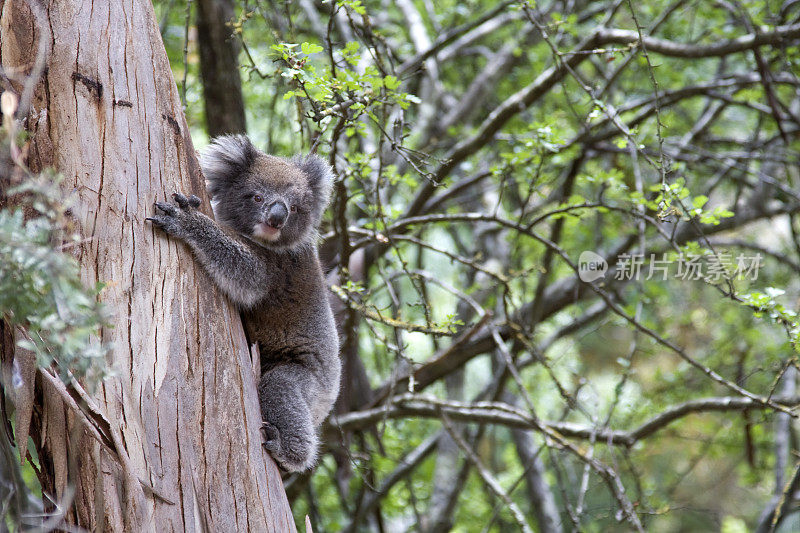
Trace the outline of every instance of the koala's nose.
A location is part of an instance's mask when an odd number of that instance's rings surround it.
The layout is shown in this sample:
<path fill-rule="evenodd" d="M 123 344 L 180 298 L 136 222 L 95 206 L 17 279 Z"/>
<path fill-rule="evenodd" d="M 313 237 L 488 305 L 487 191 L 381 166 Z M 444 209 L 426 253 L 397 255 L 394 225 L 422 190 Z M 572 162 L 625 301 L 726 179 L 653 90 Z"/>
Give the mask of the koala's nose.
<path fill-rule="evenodd" d="M 282 228 L 288 217 L 288 211 L 286 206 L 282 201 L 278 201 L 270 205 L 267 215 L 267 224 L 272 227 L 278 229 Z"/>

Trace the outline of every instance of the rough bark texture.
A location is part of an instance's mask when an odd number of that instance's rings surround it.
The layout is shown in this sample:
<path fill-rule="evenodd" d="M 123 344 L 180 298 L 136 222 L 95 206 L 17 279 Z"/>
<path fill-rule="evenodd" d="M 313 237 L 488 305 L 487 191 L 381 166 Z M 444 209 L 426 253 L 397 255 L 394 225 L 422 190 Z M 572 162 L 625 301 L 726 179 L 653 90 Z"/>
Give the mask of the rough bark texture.
<path fill-rule="evenodd" d="M 246 124 L 242 91 L 238 60 L 239 46 L 228 23 L 234 18 L 234 4 L 232 0 L 197 0 L 197 15 L 196 20 L 200 57 L 200 68 L 203 88 L 205 113 L 207 130 L 210 136 L 233 133 L 246 133 Z"/>
<path fill-rule="evenodd" d="M 97 2 L 62 0 L 46 3 L 38 25 L 27 3 L 15 0 L 0 3 L 0 59 L 3 69 L 29 69 L 38 38 L 45 38 L 48 50 L 46 69 L 36 89 L 27 123 L 33 139 L 30 163 L 35 170 L 54 165 L 65 177 L 64 190 L 75 192 L 74 218 L 86 240 L 75 250 L 85 283 L 107 282 L 102 298 L 113 313 L 113 326 L 102 331 L 102 341 L 113 345 L 109 363 L 117 374 L 97 389 L 87 405 L 40 372 L 36 380 L 32 433 L 40 455 L 44 489 L 60 498 L 74 485 L 76 498 L 67 519 L 93 531 L 293 531 L 295 527 L 277 468 L 262 448 L 256 384 L 238 314 L 214 288 L 184 246 L 157 233 L 143 219 L 151 213 L 153 200 L 163 200 L 176 189 L 204 197 L 204 185 L 150 2 L 143 0 Z M 76 404 L 91 415 L 77 416 Z"/>

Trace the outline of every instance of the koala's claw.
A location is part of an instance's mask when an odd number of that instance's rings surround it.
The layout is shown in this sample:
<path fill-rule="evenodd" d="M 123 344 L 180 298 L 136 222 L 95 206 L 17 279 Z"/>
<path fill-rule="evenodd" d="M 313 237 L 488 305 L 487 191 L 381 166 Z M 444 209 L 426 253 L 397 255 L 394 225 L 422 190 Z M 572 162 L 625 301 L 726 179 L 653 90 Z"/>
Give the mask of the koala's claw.
<path fill-rule="evenodd" d="M 195 195 L 186 196 L 180 193 L 175 192 L 172 196 L 175 201 L 181 208 L 185 210 L 189 208 L 197 208 L 201 204 L 201 200 Z"/>
<path fill-rule="evenodd" d="M 154 206 L 165 214 L 170 216 L 174 216 L 177 214 L 177 210 L 175 206 L 171 204 L 162 202 L 154 202 Z"/>
<path fill-rule="evenodd" d="M 276 427 L 270 423 L 266 421 L 262 421 L 262 425 L 261 428 L 265 439 L 262 445 L 267 446 L 272 442 L 278 441 L 280 437 L 279 433 Z"/>

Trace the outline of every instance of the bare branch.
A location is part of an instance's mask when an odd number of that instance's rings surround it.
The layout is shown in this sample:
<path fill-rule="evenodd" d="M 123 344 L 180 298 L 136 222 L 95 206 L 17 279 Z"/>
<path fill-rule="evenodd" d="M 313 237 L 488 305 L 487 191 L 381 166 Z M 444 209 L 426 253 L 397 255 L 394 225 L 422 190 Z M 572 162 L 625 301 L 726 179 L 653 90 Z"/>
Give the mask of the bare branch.
<path fill-rule="evenodd" d="M 749 50 L 765 45 L 776 46 L 788 45 L 791 40 L 800 38 L 800 23 L 790 25 L 780 26 L 769 32 L 747 34 L 737 38 L 706 45 L 694 45 L 678 43 L 649 36 L 642 36 L 642 40 L 648 51 L 671 57 L 692 58 L 718 57 Z M 600 28 L 596 34 L 596 45 L 601 46 L 607 44 L 638 44 L 640 35 L 635 31 L 606 28 Z"/>
<path fill-rule="evenodd" d="M 710 412 L 724 412 L 750 410 L 771 410 L 775 408 L 752 399 L 737 397 L 718 397 L 693 400 L 675 406 L 655 416 L 631 431 L 608 430 L 566 422 L 538 422 L 523 410 L 503 402 L 459 402 L 412 394 L 403 394 L 392 398 L 379 407 L 349 413 L 332 418 L 326 427 L 326 431 L 354 431 L 363 430 L 383 420 L 410 417 L 439 418 L 442 412 L 452 419 L 465 422 L 497 424 L 514 428 L 528 429 L 540 431 L 545 427 L 566 437 L 587 440 L 595 439 L 599 442 L 629 447 L 663 429 L 673 422 L 691 414 Z M 800 397 L 787 398 L 772 398 L 775 403 L 786 408 L 794 408 L 800 405 Z"/>

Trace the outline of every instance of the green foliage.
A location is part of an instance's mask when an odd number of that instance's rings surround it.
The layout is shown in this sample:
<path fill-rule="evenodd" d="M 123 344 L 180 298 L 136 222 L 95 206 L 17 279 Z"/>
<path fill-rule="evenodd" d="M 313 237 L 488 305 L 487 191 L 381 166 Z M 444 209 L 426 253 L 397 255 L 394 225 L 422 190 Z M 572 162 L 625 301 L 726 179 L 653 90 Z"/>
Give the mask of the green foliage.
<path fill-rule="evenodd" d="M 86 378 L 91 385 L 103 375 L 105 366 L 104 356 L 108 348 L 97 340 L 97 333 L 106 323 L 106 316 L 98 297 L 103 285 L 87 290 L 81 281 L 78 263 L 68 252 L 69 248 L 80 243 L 80 236 L 65 231 L 65 212 L 67 206 L 62 199 L 58 176 L 49 171 L 37 176 L 30 176 L 20 185 L 7 192 L 23 200 L 11 207 L 0 210 L 0 313 L 9 324 L 22 327 L 25 335 L 19 342 L 19 347 L 35 352 L 38 366 L 49 367 L 55 362 L 62 377 L 67 378 L 70 371 L 76 378 Z"/>
<path fill-rule="evenodd" d="M 797 312 L 788 308 L 783 304 L 777 301 L 777 298 L 785 294 L 785 290 L 772 287 L 766 287 L 764 292 L 753 292 L 743 295 L 742 299 L 742 303 L 754 309 L 755 313 L 754 316 L 759 317 L 766 315 L 772 322 L 783 325 L 789 334 L 790 340 L 796 352 L 800 353 L 800 324 L 798 321 Z"/>

